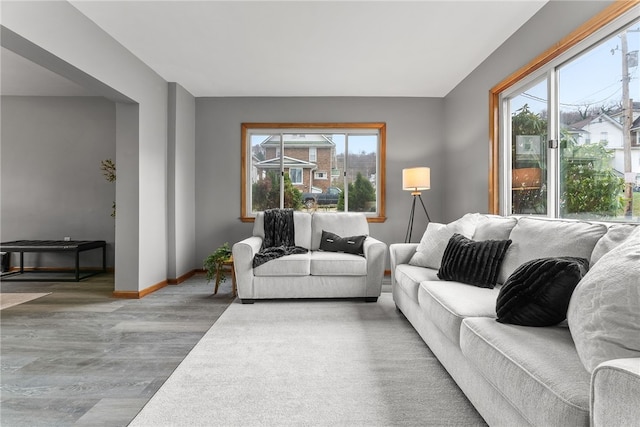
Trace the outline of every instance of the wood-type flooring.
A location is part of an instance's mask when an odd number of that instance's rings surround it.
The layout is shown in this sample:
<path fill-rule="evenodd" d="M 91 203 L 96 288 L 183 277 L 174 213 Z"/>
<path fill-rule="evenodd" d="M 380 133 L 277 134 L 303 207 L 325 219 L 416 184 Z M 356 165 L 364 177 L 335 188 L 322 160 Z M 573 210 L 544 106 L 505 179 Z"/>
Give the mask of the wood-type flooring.
<path fill-rule="evenodd" d="M 113 275 L 104 274 L 79 282 L 0 282 L 0 292 L 52 292 L 47 296 L 0 311 L 0 425 L 5 426 L 126 426 L 161 386 L 188 353 L 232 302 L 230 280 L 222 283 L 217 295 L 213 295 L 214 282 L 208 283 L 203 275 L 197 275 L 178 285 L 169 285 L 139 300 L 112 298 Z"/>

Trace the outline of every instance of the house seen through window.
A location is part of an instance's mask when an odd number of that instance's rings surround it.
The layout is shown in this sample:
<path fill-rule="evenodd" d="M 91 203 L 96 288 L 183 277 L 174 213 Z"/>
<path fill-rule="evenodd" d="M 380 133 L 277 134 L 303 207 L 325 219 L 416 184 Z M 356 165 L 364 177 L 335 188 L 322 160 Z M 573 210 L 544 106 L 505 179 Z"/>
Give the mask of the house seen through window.
<path fill-rule="evenodd" d="M 640 46 L 640 22 L 636 17 L 630 17 L 621 27 L 605 29 L 596 39 L 591 39 L 501 93 L 500 98 L 503 171 L 502 180 L 502 212 L 508 214 L 535 214 L 555 217 L 633 222 L 640 221 L 640 147 L 637 142 L 640 125 L 640 91 L 638 57 Z"/>
<path fill-rule="evenodd" d="M 273 208 L 292 208 L 305 211 L 316 210 L 334 212 L 364 212 L 370 221 L 384 221 L 384 156 L 386 127 L 383 123 L 319 124 L 258 124 L 244 123 L 242 127 L 243 166 L 242 207 L 242 220 L 251 220 L 257 212 Z"/>

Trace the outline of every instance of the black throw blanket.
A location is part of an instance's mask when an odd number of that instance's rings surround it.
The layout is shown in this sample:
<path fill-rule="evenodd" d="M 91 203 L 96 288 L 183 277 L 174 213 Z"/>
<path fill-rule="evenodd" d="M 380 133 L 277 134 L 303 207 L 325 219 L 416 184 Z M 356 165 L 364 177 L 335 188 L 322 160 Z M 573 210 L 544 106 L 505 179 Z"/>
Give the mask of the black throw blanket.
<path fill-rule="evenodd" d="M 293 216 L 293 209 L 270 209 L 265 211 L 264 218 L 264 230 L 265 236 L 260 251 L 256 253 L 253 259 L 253 269 L 271 260 L 279 258 L 286 255 L 308 253 L 307 249 L 295 245 L 295 234 Z"/>

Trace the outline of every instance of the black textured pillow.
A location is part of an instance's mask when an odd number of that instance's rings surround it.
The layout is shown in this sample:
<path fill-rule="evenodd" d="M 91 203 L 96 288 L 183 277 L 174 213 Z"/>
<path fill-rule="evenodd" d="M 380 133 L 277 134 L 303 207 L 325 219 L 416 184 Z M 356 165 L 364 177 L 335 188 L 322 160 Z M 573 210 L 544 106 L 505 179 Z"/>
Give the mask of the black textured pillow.
<path fill-rule="evenodd" d="M 438 277 L 443 280 L 457 281 L 480 287 L 489 288 L 495 287 L 501 264 L 512 241 L 508 240 L 495 240 L 475 241 L 467 238 L 460 234 L 456 233 L 450 239 L 445 250 L 440 268 L 438 272 Z"/>
<path fill-rule="evenodd" d="M 323 251 L 337 252 L 341 252 L 359 255 L 364 255 L 363 249 L 363 245 L 367 235 L 345 237 L 341 237 L 333 233 L 329 232 L 323 230 L 319 249 Z"/>
<path fill-rule="evenodd" d="M 496 309 L 499 322 L 528 326 L 550 326 L 558 324 L 566 318 L 568 308 L 571 296 L 576 286 L 588 270 L 589 264 L 587 259 L 573 257 L 537 258 L 518 267 L 511 275 L 500 290 L 497 300 Z"/>

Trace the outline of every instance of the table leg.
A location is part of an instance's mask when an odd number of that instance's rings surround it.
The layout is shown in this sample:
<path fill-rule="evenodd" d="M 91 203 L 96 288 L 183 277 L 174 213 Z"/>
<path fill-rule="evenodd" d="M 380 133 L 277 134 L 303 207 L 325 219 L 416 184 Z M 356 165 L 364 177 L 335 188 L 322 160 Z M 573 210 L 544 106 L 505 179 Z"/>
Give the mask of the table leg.
<path fill-rule="evenodd" d="M 77 283 L 80 279 L 80 274 L 79 255 L 79 251 L 76 250 L 75 253 L 75 279 Z"/>
<path fill-rule="evenodd" d="M 216 272 L 216 280 L 214 292 L 214 295 L 217 294 L 220 281 L 221 277 L 221 272 L 219 268 Z"/>
<path fill-rule="evenodd" d="M 20 252 L 20 272 L 21 274 L 24 273 L 24 252 Z"/>
<path fill-rule="evenodd" d="M 234 297 L 234 299 L 237 295 L 237 288 L 236 281 L 235 270 L 234 265 L 231 265 L 232 284 L 232 297 Z"/>

